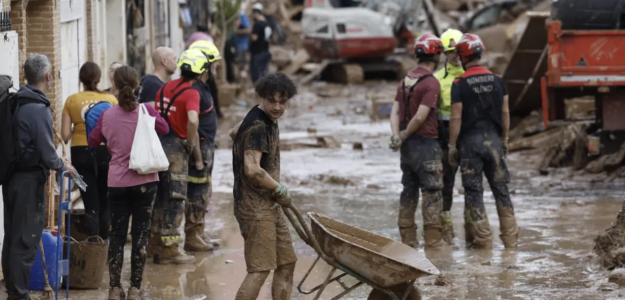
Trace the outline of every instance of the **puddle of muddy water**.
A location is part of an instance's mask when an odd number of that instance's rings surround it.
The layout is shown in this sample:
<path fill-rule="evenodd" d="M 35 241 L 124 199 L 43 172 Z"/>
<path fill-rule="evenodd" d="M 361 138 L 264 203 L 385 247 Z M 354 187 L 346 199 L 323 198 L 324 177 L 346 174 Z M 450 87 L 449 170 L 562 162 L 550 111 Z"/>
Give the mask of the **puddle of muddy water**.
<path fill-rule="evenodd" d="M 516 191 L 512 196 L 521 233 L 517 251 L 505 251 L 498 237 L 499 232 L 494 200 L 485 183 L 485 200 L 495 244 L 491 251 L 465 250 L 463 227 L 463 196 L 458 193 L 462 183 L 457 177 L 452 212 L 456 236 L 456 248 L 448 252 L 425 253 L 436 267 L 449 279 L 449 285 L 437 286 L 435 276 L 421 277 L 417 282 L 424 299 L 625 299 L 625 291 L 614 287 L 606 288 L 607 271 L 593 272 L 587 265 L 594 238 L 608 227 L 621 207 L 622 200 L 600 200 L 622 198 L 623 180 L 607 183 L 570 175 L 571 171 L 559 170 L 551 176 L 539 176 L 532 162 L 540 161 L 535 157 L 516 152 L 507 159 L 512 175 L 511 190 Z M 397 219 L 401 173 L 399 169 L 399 155 L 387 150 L 389 126 L 387 122 L 370 123 L 367 116 L 350 114 L 348 118 L 336 113 L 337 109 L 349 114 L 349 104 L 334 99 L 321 100 L 288 113 L 280 125 L 285 138 L 297 138 L 308 135 L 307 128 L 315 128 L 317 132 L 333 136 L 341 143 L 362 142 L 365 150 L 355 151 L 348 148 L 330 149 L 301 149 L 282 152 L 282 180 L 287 183 L 294 195 L 294 202 L 303 213 L 313 211 L 372 232 L 398 240 Z M 153 299 L 233 299 L 246 273 L 242 240 L 237 223 L 233 216 L 231 150 L 221 149 L 216 152 L 213 180 L 214 191 L 207 216 L 207 230 L 222 241 L 222 248 L 212 253 L 196 254 L 196 263 L 188 266 L 160 266 L 147 262 L 143 286 Z M 314 250 L 303 243 L 291 229 L 298 260 L 295 277 L 296 285 L 316 258 Z M 72 291 L 72 300 L 104 299 L 108 291 L 108 273 L 99 291 Z M 322 263 L 311 275 L 305 289 L 321 283 L 330 268 Z M 365 299 L 371 288 L 361 287 L 343 299 Z M 320 299 L 328 299 L 342 291 L 335 283 L 329 287 Z M 127 288 L 129 276 L 129 247 L 126 247 L 126 259 L 122 279 Z M 258 299 L 271 299 L 271 281 L 267 280 Z M 293 300 L 308 300 L 314 297 L 300 294 L 294 285 Z M 354 184 L 336 184 L 337 180 L 326 180 L 332 177 L 346 180 Z M 415 216 L 421 230 L 422 218 L 419 210 Z M 418 238 L 423 245 L 422 231 Z M 396 85 L 390 84 L 388 89 L 393 90 Z"/>

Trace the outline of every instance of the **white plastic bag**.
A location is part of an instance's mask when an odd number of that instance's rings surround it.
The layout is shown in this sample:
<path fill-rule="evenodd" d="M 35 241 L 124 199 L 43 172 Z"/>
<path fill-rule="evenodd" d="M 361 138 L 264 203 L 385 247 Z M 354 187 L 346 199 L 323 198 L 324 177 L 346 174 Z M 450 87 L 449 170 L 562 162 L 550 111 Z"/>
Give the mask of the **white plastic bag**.
<path fill-rule="evenodd" d="M 163 148 L 155 129 L 156 118 L 149 115 L 143 103 L 139 106 L 137 126 L 130 155 L 129 169 L 137 171 L 140 174 L 151 174 L 156 172 L 169 170 L 169 162 Z"/>

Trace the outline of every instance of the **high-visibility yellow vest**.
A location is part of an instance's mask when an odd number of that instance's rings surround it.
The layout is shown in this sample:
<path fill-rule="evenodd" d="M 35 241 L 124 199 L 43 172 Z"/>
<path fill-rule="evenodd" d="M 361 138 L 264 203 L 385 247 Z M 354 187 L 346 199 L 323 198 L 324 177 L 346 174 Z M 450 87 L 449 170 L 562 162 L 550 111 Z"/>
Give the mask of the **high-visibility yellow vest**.
<path fill-rule="evenodd" d="M 439 108 L 439 120 L 449 121 L 451 114 L 451 91 L 452 85 L 455 79 L 460 76 L 464 73 L 464 69 L 460 66 L 454 66 L 450 64 L 446 64 L 447 71 L 447 75 L 445 78 L 445 68 L 440 69 L 433 75 L 439 80 L 441 88 Z"/>

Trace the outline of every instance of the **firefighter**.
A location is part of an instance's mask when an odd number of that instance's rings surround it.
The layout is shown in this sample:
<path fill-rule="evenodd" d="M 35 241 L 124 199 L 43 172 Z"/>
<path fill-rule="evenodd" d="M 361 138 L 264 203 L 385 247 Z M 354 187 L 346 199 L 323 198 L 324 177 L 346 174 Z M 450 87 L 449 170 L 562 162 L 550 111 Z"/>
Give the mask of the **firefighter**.
<path fill-rule="evenodd" d="M 167 83 L 157 92 L 155 102 L 157 110 L 170 126 L 170 133 L 161 137 L 161 142 L 170 164 L 169 170 L 159 173 L 160 185 L 158 189 L 152 220 L 152 225 L 149 243 L 157 250 L 153 254 L 154 262 L 158 264 L 189 264 L 194 262 L 195 258 L 179 248 L 180 235 L 178 231 L 185 213 L 185 204 L 188 200 L 187 196 L 189 160 L 190 155 L 194 156 L 195 166 L 195 171 L 203 172 L 206 167 L 202 157 L 198 135 L 200 104 L 200 93 L 192 87 L 209 69 L 210 64 L 207 57 L 200 50 L 186 50 L 181 56 L 177 65 L 180 69 L 180 78 Z"/>
<path fill-rule="evenodd" d="M 212 42 L 201 40 L 190 45 L 190 49 L 196 49 L 205 54 L 210 64 L 208 72 L 203 73 L 200 79 L 192 85 L 200 94 L 199 133 L 201 154 L 206 167 L 202 170 L 198 170 L 194 168 L 196 162 L 193 156 L 190 156 L 189 163 L 188 201 L 185 210 L 185 233 L 186 237 L 185 244 L 185 250 L 196 252 L 210 251 L 220 244 L 212 240 L 205 234 L 205 216 L 212 189 L 212 182 L 211 178 L 213 167 L 215 145 L 214 145 L 217 126 L 217 117 L 215 104 L 208 83 L 214 73 L 209 69 L 215 69 L 217 61 L 221 60 L 221 55 L 218 49 Z"/>
<path fill-rule="evenodd" d="M 440 215 L 442 211 L 442 172 L 441 151 L 438 142 L 438 116 L 437 111 L 439 103 L 440 89 L 439 81 L 431 74 L 436 68 L 441 54 L 444 50 L 443 44 L 439 38 L 431 34 L 424 34 L 417 39 L 414 51 L 419 65 L 409 72 L 405 78 L 400 82 L 392 108 L 391 119 L 392 134 L 390 148 L 394 151 L 400 151 L 403 189 L 400 196 L 400 206 L 398 224 L 402 242 L 412 247 L 418 247 L 417 228 L 415 221 L 415 213 L 418 205 L 419 189 L 423 195 L 422 211 L 423 215 L 425 244 L 426 248 L 437 248 L 441 246 L 441 228 Z"/>
<path fill-rule="evenodd" d="M 441 35 L 441 40 L 445 49 L 446 62 L 445 67 L 435 73 L 435 77 L 438 79 L 441 86 L 441 96 L 438 114 L 439 126 L 438 130 L 439 136 L 439 143 L 442 150 L 443 176 L 443 188 L 442 192 L 443 198 L 443 211 L 441 215 L 443 240 L 449 244 L 453 244 L 454 234 L 451 212 L 453 197 L 453 190 L 455 181 L 455 177 L 458 167 L 452 167 L 449 163 L 448 154 L 449 150 L 448 146 L 449 140 L 449 123 L 451 115 L 451 88 L 455 78 L 460 77 L 464 72 L 460 59 L 455 50 L 456 43 L 462 38 L 463 34 L 460 30 L 449 29 Z"/>
<path fill-rule="evenodd" d="M 508 93 L 501 78 L 478 64 L 485 48 L 479 36 L 466 33 L 456 45 L 456 50 L 461 59 L 465 73 L 459 78 L 455 79 L 452 88 L 452 111 L 450 125 L 449 160 L 451 165 L 458 165 L 459 158 L 463 184 L 465 191 L 465 226 L 467 245 L 477 248 L 492 248 L 492 237 L 483 199 L 482 173 L 486 176 L 495 199 L 500 223 L 501 238 L 506 248 L 516 248 L 519 231 L 516 221 L 513 206 L 508 189 L 509 175 L 505 160 L 508 148 L 509 118 Z M 459 140 L 460 152 L 455 144 Z"/>

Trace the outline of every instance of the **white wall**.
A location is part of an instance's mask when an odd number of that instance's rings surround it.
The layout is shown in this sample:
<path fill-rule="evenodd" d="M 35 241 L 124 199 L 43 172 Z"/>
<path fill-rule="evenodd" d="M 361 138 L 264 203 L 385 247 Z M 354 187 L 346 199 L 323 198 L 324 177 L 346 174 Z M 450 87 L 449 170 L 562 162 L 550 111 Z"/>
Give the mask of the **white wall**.
<path fill-rule="evenodd" d="M 62 0 L 61 4 L 60 19 L 61 23 L 60 27 L 61 33 L 61 61 L 62 101 L 64 102 L 69 96 L 78 92 L 82 89 L 79 80 L 79 69 L 86 61 L 86 37 L 85 14 L 85 0 Z"/>
<path fill-rule="evenodd" d="M 126 31 L 126 21 L 125 10 L 126 12 L 125 0 L 106 0 L 106 7 L 106 65 L 102 67 L 103 71 L 103 75 L 107 73 L 106 78 L 108 75 L 108 68 L 114 61 L 126 61 L 127 54 Z"/>
<path fill-rule="evenodd" d="M 0 55 L 3 59 L 3 61 L 0 65 L 0 74 L 11 75 L 13 80 L 13 84 L 16 89 L 19 89 L 19 60 L 18 37 L 17 33 L 14 30 L 6 33 L 7 41 L 4 40 L 4 33 L 2 34 L 3 38 L 0 41 Z M 0 249 L 4 238 L 4 218 L 2 193 L 0 193 Z M 0 10 L 2 9 L 1 0 L 0 1 Z"/>
<path fill-rule="evenodd" d="M 170 10 L 169 24 L 170 26 L 170 46 L 179 57 L 181 53 L 185 50 L 185 44 L 183 31 L 180 25 L 180 11 L 179 7 L 180 5 L 178 0 L 169 0 Z M 175 74 L 172 75 L 172 79 L 176 79 L 179 78 L 179 70 L 177 70 Z"/>
<path fill-rule="evenodd" d="M 91 2 L 91 23 L 92 29 L 91 33 L 92 37 L 92 46 L 93 52 L 92 61 L 99 65 L 102 70 L 102 77 L 98 88 L 102 90 L 109 88 L 110 84 L 108 80 L 107 72 L 108 66 L 106 65 L 107 59 L 106 55 L 107 51 L 106 40 L 106 0 L 86 0 Z"/>

